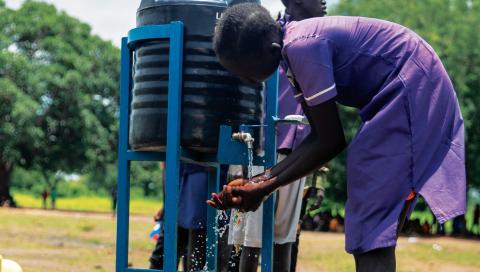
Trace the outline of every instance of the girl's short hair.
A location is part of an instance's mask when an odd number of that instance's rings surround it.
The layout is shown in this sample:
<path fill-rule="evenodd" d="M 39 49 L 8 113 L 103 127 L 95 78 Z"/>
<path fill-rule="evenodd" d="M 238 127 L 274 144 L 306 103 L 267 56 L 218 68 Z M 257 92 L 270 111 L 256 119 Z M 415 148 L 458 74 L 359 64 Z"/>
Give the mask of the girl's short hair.
<path fill-rule="evenodd" d="M 242 3 L 230 7 L 223 13 L 215 28 L 215 34 L 213 40 L 213 45 L 215 53 L 222 58 L 227 58 L 233 60 L 257 58 L 261 58 L 267 50 L 270 50 L 272 38 L 281 33 L 280 27 L 273 19 L 268 11 L 260 5 L 255 3 Z"/>

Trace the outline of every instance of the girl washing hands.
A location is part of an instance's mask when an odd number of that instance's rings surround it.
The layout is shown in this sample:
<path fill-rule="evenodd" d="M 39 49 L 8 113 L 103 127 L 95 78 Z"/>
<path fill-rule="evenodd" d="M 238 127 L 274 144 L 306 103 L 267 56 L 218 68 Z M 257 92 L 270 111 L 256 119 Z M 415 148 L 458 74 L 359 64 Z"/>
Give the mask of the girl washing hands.
<path fill-rule="evenodd" d="M 465 212 L 466 190 L 464 156 L 464 126 L 455 92 L 446 70 L 430 45 L 414 32 L 397 24 L 372 18 L 333 16 L 288 22 L 281 25 L 274 21 L 266 9 L 257 4 L 241 4 L 229 8 L 218 22 L 214 38 L 214 49 L 221 64 L 249 84 L 260 84 L 274 72 L 280 63 L 287 68 L 287 74 L 294 90 L 292 94 L 301 104 L 311 126 L 310 135 L 280 163 L 249 181 L 236 180 L 223 188 L 221 194 L 213 193 L 209 204 L 220 209 L 235 207 L 245 211 L 254 211 L 266 197 L 279 188 L 310 173 L 336 156 L 347 146 L 337 108 L 337 103 L 358 108 L 362 123 L 355 137 L 349 145 L 347 157 L 347 201 L 345 211 L 346 250 L 355 256 L 357 271 L 395 271 L 395 249 L 397 232 L 408 215 L 415 197 L 420 194 L 429 204 L 440 223 Z"/>

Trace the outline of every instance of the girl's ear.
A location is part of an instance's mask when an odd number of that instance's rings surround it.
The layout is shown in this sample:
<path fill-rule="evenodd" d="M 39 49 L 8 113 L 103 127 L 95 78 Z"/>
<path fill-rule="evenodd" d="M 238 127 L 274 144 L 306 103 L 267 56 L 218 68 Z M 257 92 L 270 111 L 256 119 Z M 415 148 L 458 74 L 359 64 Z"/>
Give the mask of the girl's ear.
<path fill-rule="evenodd" d="M 274 48 L 278 48 L 281 49 L 281 45 L 278 43 L 274 42 L 270 45 Z"/>
<path fill-rule="evenodd" d="M 281 54 L 282 52 L 282 45 L 278 43 L 274 42 L 270 45 L 270 53 L 271 51 L 272 55 Z"/>
<path fill-rule="evenodd" d="M 281 55 L 281 52 L 282 48 L 281 44 L 275 42 L 274 41 L 271 45 L 270 51 L 271 55 L 277 57 L 275 56 Z"/>

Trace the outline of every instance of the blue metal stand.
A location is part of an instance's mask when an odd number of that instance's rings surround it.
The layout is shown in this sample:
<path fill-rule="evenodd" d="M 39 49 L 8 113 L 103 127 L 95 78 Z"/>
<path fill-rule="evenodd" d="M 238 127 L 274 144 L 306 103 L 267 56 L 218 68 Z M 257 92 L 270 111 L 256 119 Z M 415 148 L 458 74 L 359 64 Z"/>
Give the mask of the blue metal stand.
<path fill-rule="evenodd" d="M 169 238 L 164 240 L 164 272 L 177 271 L 177 228 L 179 185 L 179 165 L 181 160 L 186 162 L 202 164 L 209 167 L 209 192 L 215 192 L 219 190 L 219 174 L 220 164 L 237 164 L 248 165 L 248 159 L 245 145 L 231 140 L 231 128 L 227 126 L 221 126 L 218 151 L 216 156 L 193 153 L 182 149 L 180 145 L 182 73 L 183 53 L 183 25 L 180 21 L 164 25 L 156 25 L 139 27 L 129 31 L 128 36 L 122 39 L 121 55 L 120 100 L 120 117 L 118 167 L 118 188 L 117 231 L 116 260 L 116 272 L 143 271 L 157 271 L 159 270 L 128 268 L 130 176 L 130 161 L 166 161 L 165 201 L 164 205 L 165 215 L 164 236 Z M 129 122 L 132 82 L 132 56 L 137 42 L 152 39 L 170 39 L 167 127 L 167 145 L 166 152 L 138 152 L 130 150 L 128 144 Z M 276 162 L 276 142 L 274 120 L 277 114 L 277 98 L 278 76 L 276 73 L 267 83 L 267 91 L 265 145 L 265 155 L 261 157 L 254 156 L 254 165 L 260 165 L 271 168 Z M 273 218 L 274 198 L 270 197 L 264 204 L 262 263 L 262 272 L 272 272 L 273 246 Z M 217 210 L 208 206 L 207 218 L 207 271 L 217 271 L 217 248 L 218 238 L 215 232 Z M 237 154 L 233 154 L 232 150 L 238 150 Z"/>
<path fill-rule="evenodd" d="M 276 139 L 275 122 L 274 117 L 277 117 L 278 107 L 278 75 L 276 72 L 273 77 L 267 82 L 267 103 L 266 138 L 265 155 L 266 153 L 265 168 L 272 168 L 276 163 L 277 155 L 276 150 L 277 146 Z M 262 260 L 261 264 L 262 272 L 269 272 L 273 271 L 273 259 L 274 219 L 275 195 L 272 194 L 264 203 L 263 210 L 262 239 L 262 250 L 261 252 Z"/>

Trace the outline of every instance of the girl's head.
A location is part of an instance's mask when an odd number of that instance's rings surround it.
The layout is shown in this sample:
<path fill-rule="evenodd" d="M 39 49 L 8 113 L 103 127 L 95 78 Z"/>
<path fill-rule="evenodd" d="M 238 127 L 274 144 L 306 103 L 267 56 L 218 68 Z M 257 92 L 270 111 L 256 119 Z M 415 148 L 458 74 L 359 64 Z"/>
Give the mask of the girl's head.
<path fill-rule="evenodd" d="M 225 11 L 216 26 L 213 42 L 213 46 L 216 54 L 221 64 L 228 70 L 241 78 L 244 82 L 252 84 L 259 84 L 268 78 L 277 68 L 281 59 L 281 51 L 282 39 L 281 28 L 273 19 L 268 11 L 258 4 L 246 3 L 232 6 Z"/>

